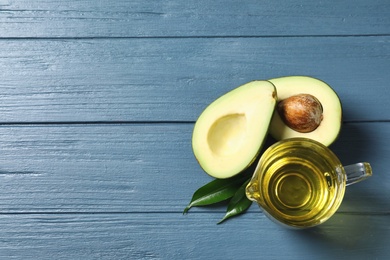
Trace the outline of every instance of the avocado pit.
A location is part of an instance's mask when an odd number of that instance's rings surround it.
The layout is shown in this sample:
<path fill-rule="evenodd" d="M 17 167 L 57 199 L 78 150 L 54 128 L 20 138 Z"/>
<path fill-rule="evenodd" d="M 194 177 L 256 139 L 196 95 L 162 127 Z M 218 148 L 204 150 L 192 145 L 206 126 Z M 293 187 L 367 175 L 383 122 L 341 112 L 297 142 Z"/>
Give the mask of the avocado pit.
<path fill-rule="evenodd" d="M 308 94 L 297 94 L 285 99 L 280 101 L 277 106 L 277 110 L 281 118 L 286 125 L 292 129 L 298 132 L 303 133 L 308 133 L 313 131 L 317 129 L 323 119 L 323 109 L 322 105 L 318 99 L 312 95 Z"/>

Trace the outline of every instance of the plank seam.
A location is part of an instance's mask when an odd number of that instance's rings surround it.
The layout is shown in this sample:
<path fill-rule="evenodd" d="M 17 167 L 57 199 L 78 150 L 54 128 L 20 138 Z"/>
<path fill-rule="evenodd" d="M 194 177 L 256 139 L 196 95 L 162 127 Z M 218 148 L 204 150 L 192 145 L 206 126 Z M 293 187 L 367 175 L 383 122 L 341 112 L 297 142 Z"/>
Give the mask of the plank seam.
<path fill-rule="evenodd" d="M 182 211 L 126 211 L 120 212 L 122 211 L 92 212 L 80 212 L 74 211 L 60 212 L 54 212 L 37 211 L 33 212 L 0 212 L 0 215 L 39 215 L 43 214 L 48 215 L 120 215 L 143 214 L 179 214 L 185 217 L 190 214 L 190 215 L 201 214 L 223 214 L 227 211 L 197 211 L 189 213 L 183 215 Z M 390 211 L 375 212 L 361 211 L 338 211 L 334 214 L 349 215 L 372 215 L 385 216 L 390 215 Z M 263 213 L 255 211 L 251 212 L 246 212 L 245 215 L 251 214 L 255 214 L 264 215 Z"/>
<path fill-rule="evenodd" d="M 195 124 L 196 121 L 192 120 L 177 120 L 179 121 L 171 120 L 164 121 L 154 120 L 147 120 L 143 121 L 141 120 L 133 121 L 129 120 L 129 121 L 124 120 L 122 121 L 42 121 L 44 122 L 36 121 L 27 121 L 23 122 L 19 121 L 13 122 L 0 122 L 0 126 L 27 126 L 25 125 L 31 126 L 35 125 L 39 126 L 44 125 L 125 125 L 160 124 Z M 349 120 L 343 121 L 343 125 L 344 124 L 381 123 L 390 123 L 390 118 L 385 120 Z"/>
<path fill-rule="evenodd" d="M 65 37 L 60 36 L 58 37 L 0 37 L 0 40 L 105 40 L 109 39 L 112 40 L 119 39 L 117 40 L 126 39 L 196 39 L 200 38 L 207 39 L 217 39 L 244 38 L 334 38 L 373 37 L 386 37 L 390 36 L 390 33 L 384 33 L 382 34 L 361 34 L 339 35 L 282 35 L 213 35 L 175 36 L 137 36 L 99 36 Z"/>
<path fill-rule="evenodd" d="M 35 125 L 39 126 L 44 125 L 135 125 L 140 124 L 138 125 L 147 124 L 193 124 L 196 122 L 194 121 L 156 121 L 150 120 L 152 121 L 45 121 L 43 122 L 35 121 L 17 122 L 19 121 L 13 122 L 0 122 L 0 126 L 24 126 L 28 125 L 30 126 Z"/>

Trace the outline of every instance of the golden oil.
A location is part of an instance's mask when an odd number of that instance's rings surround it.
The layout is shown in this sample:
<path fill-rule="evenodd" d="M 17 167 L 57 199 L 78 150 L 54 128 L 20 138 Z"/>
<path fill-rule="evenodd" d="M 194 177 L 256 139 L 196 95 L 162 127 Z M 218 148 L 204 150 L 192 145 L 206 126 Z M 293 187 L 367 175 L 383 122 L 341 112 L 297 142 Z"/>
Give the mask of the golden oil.
<path fill-rule="evenodd" d="M 253 178 L 249 184 L 247 190 L 247 197 L 259 203 L 269 217 L 283 224 L 294 227 L 309 227 L 317 225 L 323 222 L 333 215 L 339 206 L 343 198 L 345 189 L 345 172 L 338 159 L 328 148 L 314 141 L 302 138 L 295 138 L 290 140 L 281 142 L 272 146 L 263 154 L 255 171 Z"/>

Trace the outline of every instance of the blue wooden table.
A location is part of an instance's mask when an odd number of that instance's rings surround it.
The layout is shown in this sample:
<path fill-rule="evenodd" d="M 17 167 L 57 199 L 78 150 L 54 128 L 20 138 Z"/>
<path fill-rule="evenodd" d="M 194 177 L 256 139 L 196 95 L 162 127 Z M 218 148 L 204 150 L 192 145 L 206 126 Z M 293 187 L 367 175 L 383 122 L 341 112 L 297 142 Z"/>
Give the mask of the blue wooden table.
<path fill-rule="evenodd" d="M 0 259 L 386 259 L 390 254 L 390 6 L 389 0 L 304 1 L 260 0 L 222 1 L 201 0 L 195 1 L 163 0 L 159 1 L 123 0 L 1 0 L 0 8 Z M 367 181 L 348 187 L 343 204 L 333 218 L 319 227 L 302 231 L 288 230 L 269 221 L 255 204 L 241 216 L 216 225 L 226 211 L 223 205 L 192 209 L 188 215 L 181 215 L 194 191 L 212 179 L 201 170 L 192 153 L 191 138 L 194 122 L 205 107 L 217 97 L 238 86 L 254 79 L 265 79 L 289 75 L 307 75 L 322 79 L 331 85 L 341 98 L 344 111 L 342 133 L 331 147 L 344 164 L 369 160 L 375 174 Z"/>

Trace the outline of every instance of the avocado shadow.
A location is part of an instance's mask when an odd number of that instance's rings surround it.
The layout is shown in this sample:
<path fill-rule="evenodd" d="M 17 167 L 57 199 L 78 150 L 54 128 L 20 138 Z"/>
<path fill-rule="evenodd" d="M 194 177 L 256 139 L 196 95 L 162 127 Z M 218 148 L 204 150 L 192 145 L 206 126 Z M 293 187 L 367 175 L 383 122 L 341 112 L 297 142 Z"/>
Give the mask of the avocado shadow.
<path fill-rule="evenodd" d="M 373 154 L 377 150 L 374 148 L 379 146 L 372 137 L 375 134 L 368 132 L 371 130 L 363 124 L 344 123 L 340 132 L 340 134 L 336 141 L 329 148 L 338 156 L 340 160 L 344 165 L 353 164 L 358 162 L 362 162 L 367 161 L 371 158 L 373 158 Z"/>

